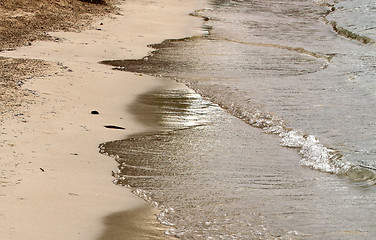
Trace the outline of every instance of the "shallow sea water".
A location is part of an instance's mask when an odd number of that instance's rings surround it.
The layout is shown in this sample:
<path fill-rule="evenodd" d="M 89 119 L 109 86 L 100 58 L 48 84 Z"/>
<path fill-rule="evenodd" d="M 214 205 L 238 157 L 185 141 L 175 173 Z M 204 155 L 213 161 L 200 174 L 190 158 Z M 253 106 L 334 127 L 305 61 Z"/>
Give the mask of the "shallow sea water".
<path fill-rule="evenodd" d="M 299 165 L 299 155 L 294 149 L 279 147 L 278 137 L 263 133 L 261 129 L 254 128 L 225 112 L 217 106 L 203 99 L 191 90 L 158 90 L 140 96 L 133 108 L 137 109 L 140 120 L 152 119 L 151 124 L 160 129 L 157 133 L 135 136 L 129 139 L 106 143 L 101 146 L 102 151 L 115 157 L 119 164 L 119 172 L 115 174 L 117 183 L 130 187 L 136 194 L 163 211 L 157 218 L 171 229 L 166 233 L 184 239 L 271 239 L 275 238 L 288 239 L 366 239 L 376 234 L 373 224 L 374 206 L 375 192 L 367 186 L 353 185 L 346 179 L 312 170 Z M 176 100 L 173 105 L 168 105 L 172 98 Z"/>
<path fill-rule="evenodd" d="M 119 163 L 119 172 L 115 174 L 117 184 L 127 185 L 138 195 L 163 211 L 157 218 L 169 228 L 167 234 L 185 239 L 372 239 L 376 234 L 376 227 L 373 220 L 376 213 L 375 169 L 376 165 L 376 110 L 376 57 L 374 44 L 366 44 L 337 34 L 330 23 L 332 21 L 359 36 L 373 37 L 373 21 L 355 27 L 348 22 L 358 12 L 357 18 L 369 19 L 374 10 L 372 3 L 343 1 L 335 5 L 335 9 L 307 0 L 273 1 L 211 1 L 213 8 L 197 11 L 193 15 L 204 18 L 206 35 L 179 40 L 171 40 L 152 46 L 157 50 L 145 59 L 105 61 L 116 69 L 150 74 L 175 79 L 195 90 L 163 88 L 141 95 L 130 108 L 138 119 L 158 130 L 101 145 L 101 152 L 114 156 Z"/>

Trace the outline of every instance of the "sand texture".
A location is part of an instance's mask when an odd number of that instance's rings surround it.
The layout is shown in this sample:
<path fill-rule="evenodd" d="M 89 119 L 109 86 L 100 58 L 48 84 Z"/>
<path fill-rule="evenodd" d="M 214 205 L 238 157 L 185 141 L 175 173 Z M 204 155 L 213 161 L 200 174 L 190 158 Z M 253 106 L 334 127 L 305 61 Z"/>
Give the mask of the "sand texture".
<path fill-rule="evenodd" d="M 90 23 L 96 19 L 101 18 L 110 13 L 114 14 L 118 10 L 115 5 L 116 0 L 107 0 L 102 4 L 92 4 L 84 1 L 76 0 L 61 0 L 57 1 L 41 0 L 20 1 L 8 0 L 2 0 L 0 3 L 0 52 L 5 51 L 13 50 L 21 46 L 31 46 L 35 41 L 42 40 L 55 41 L 59 40 L 47 33 L 51 31 L 79 31 L 88 27 Z M 31 59 L 12 59 L 0 57 L 0 121 L 6 117 L 10 117 L 6 113 L 18 114 L 18 108 L 24 104 L 32 101 L 33 95 L 28 91 L 21 88 L 22 84 L 29 78 L 44 75 L 47 69 L 49 64 L 45 62 Z"/>
<path fill-rule="evenodd" d="M 48 38 L 56 41 L 37 41 L 13 51 L 1 51 L 0 61 L 5 61 L 11 69 L 12 63 L 28 62 L 26 70 L 19 69 L 19 77 L 15 78 L 13 72 L 9 73 L 9 77 L 17 80 L 12 82 L 16 93 L 3 96 L 2 102 L 7 100 L 11 107 L 2 107 L 2 120 L 0 128 L 0 167 L 1 171 L 0 186 L 0 239 L 96 239 L 103 234 L 105 227 L 103 220 L 105 216 L 132 209 L 142 208 L 146 204 L 126 189 L 112 184 L 111 171 L 116 170 L 116 163 L 112 158 L 99 154 L 98 145 L 103 142 L 123 138 L 132 134 L 145 130 L 145 126 L 140 123 L 126 110 L 126 106 L 133 102 L 136 96 L 166 83 L 159 79 L 143 75 L 112 70 L 110 66 L 97 63 L 103 60 L 137 58 L 144 57 L 151 49 L 146 45 L 160 42 L 167 38 L 181 38 L 199 33 L 200 19 L 188 16 L 191 11 L 202 7 L 203 1 L 197 0 L 184 1 L 168 0 L 155 1 L 141 0 L 131 0 L 118 3 L 117 13 L 98 20 L 87 29 L 77 32 L 48 32 Z M 118 126 L 125 129 L 105 128 L 106 125 Z M 2 69 L 2 77 L 7 76 L 7 71 Z M 17 101 L 8 100 L 12 94 Z M 22 84 L 17 85 L 18 80 L 22 79 Z M 100 114 L 92 114 L 93 109 Z M 62 3 L 70 1 L 58 1 Z"/>

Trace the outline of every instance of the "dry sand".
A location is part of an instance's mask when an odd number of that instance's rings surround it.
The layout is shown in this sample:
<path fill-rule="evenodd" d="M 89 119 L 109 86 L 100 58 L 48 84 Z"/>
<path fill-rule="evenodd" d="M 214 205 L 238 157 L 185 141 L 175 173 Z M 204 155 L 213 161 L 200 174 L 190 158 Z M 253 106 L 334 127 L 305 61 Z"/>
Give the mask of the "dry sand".
<path fill-rule="evenodd" d="M 53 40 L 53 37 L 47 32 L 56 31 L 75 31 L 86 28 L 93 20 L 115 12 L 118 8 L 114 5 L 117 0 L 106 0 L 101 4 L 93 4 L 88 2 L 91 0 L 61 0 L 57 1 L 45 0 L 0 0 L 0 52 L 18 47 L 32 44 L 38 40 Z M 11 113 L 17 114 L 18 108 L 26 103 L 33 101 L 34 97 L 32 93 L 19 87 L 27 78 L 43 75 L 49 64 L 43 61 L 28 59 L 13 59 L 0 57 L 0 122 Z"/>
<path fill-rule="evenodd" d="M 0 56 L 18 58 L 41 59 L 54 66 L 41 77 L 29 79 L 22 87 L 36 96 L 36 104 L 25 104 L 15 118 L 5 119 L 0 128 L 0 167 L 1 171 L 0 188 L 0 239 L 95 239 L 103 234 L 105 226 L 103 220 L 105 216 L 133 209 L 144 209 L 145 203 L 127 190 L 112 183 L 111 171 L 117 168 L 114 160 L 98 153 L 98 145 L 102 142 L 124 138 L 129 135 L 145 130 L 145 126 L 137 122 L 126 110 L 126 106 L 131 103 L 137 95 L 167 83 L 161 79 L 113 70 L 108 66 L 98 64 L 100 60 L 135 58 L 143 57 L 151 50 L 146 46 L 151 43 L 157 43 L 167 38 L 180 38 L 200 33 L 201 20 L 187 15 L 192 11 L 203 7 L 203 1 L 199 0 L 182 1 L 178 0 L 129 0 L 119 5 L 121 14 L 96 22 L 91 29 L 79 33 L 59 32 L 49 34 L 60 41 L 39 42 L 10 52 L 1 52 Z M 106 129 L 105 125 L 123 126 L 125 130 Z M 97 110 L 100 115 L 91 115 L 91 110 Z"/>

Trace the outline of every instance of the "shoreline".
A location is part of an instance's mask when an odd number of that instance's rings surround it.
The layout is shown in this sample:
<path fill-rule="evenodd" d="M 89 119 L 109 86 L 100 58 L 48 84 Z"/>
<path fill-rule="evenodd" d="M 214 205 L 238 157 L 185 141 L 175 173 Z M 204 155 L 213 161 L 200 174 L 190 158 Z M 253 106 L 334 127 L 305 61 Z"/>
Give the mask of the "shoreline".
<path fill-rule="evenodd" d="M 16 116 L 17 122 L 5 118 L 1 131 L 2 153 L 0 157 L 3 177 L 1 181 L 0 204 L 0 224 L 2 228 L 0 239 L 97 239 L 104 231 L 103 218 L 114 213 L 141 208 L 147 204 L 129 191 L 112 183 L 111 171 L 116 169 L 117 164 L 112 158 L 99 154 L 98 144 L 122 138 L 148 129 L 125 110 L 125 106 L 133 102 L 137 95 L 164 84 L 161 80 L 153 77 L 113 70 L 109 67 L 98 63 L 103 60 L 145 57 L 150 50 L 147 45 L 160 42 L 167 38 L 179 38 L 199 33 L 200 19 L 189 16 L 189 13 L 203 6 L 203 0 L 194 0 L 183 3 L 170 0 L 164 0 L 158 3 L 147 1 L 128 1 L 119 5 L 121 14 L 95 22 L 92 28 L 78 33 L 66 32 L 50 33 L 54 37 L 62 40 L 55 42 L 37 42 L 10 52 L 1 52 L 0 56 L 5 57 L 35 59 L 47 61 L 55 66 L 47 75 L 29 80 L 22 86 L 38 95 L 35 104 L 28 104 L 22 107 L 23 115 Z M 105 125 L 122 126 L 125 130 L 106 129 Z M 90 114 L 94 110 L 98 111 L 99 115 Z"/>

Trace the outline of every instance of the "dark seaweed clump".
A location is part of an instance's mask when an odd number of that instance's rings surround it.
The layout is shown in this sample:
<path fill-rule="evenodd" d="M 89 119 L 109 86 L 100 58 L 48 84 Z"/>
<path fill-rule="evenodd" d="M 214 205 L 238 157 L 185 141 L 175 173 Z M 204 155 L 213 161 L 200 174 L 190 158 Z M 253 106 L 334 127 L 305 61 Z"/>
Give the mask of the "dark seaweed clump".
<path fill-rule="evenodd" d="M 96 4 L 105 4 L 107 3 L 103 0 L 81 0 L 79 1 L 86 2 Z"/>
<path fill-rule="evenodd" d="M 374 43 L 374 40 L 368 37 L 359 35 L 348 30 L 339 26 L 338 25 L 335 21 L 331 21 L 330 24 L 331 24 L 334 31 L 338 33 L 338 34 L 347 38 L 356 40 L 364 44 L 367 44 Z"/>

